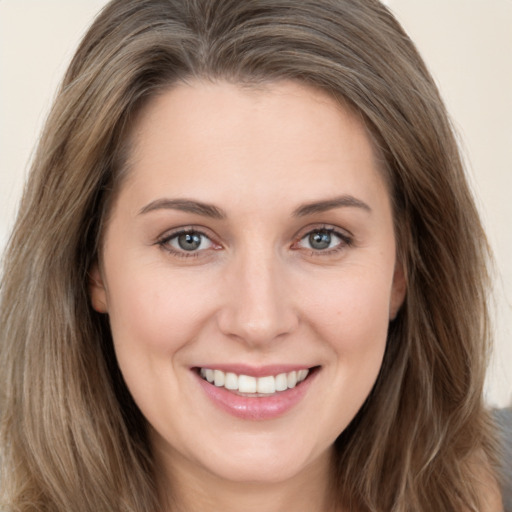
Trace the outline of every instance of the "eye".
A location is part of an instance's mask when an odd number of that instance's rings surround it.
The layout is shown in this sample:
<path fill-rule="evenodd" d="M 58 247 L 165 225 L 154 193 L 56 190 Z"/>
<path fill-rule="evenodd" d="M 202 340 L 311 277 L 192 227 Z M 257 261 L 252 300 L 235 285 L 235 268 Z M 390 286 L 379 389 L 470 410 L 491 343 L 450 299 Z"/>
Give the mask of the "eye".
<path fill-rule="evenodd" d="M 191 229 L 189 230 L 183 230 L 167 236 L 158 242 L 159 245 L 172 253 L 182 256 L 191 256 L 201 251 L 213 248 L 214 244 L 208 236 L 201 232 L 196 230 Z"/>
<path fill-rule="evenodd" d="M 331 228 L 322 228 L 320 229 L 316 229 L 309 232 L 298 241 L 297 245 L 299 248 L 310 249 L 316 252 L 325 252 L 329 253 L 333 251 L 339 250 L 351 244 L 351 238 L 342 234 Z"/>
<path fill-rule="evenodd" d="M 322 250 L 330 248 L 332 242 L 334 237 L 335 240 L 337 237 L 329 232 L 324 230 L 325 231 L 319 231 L 311 233 L 307 236 L 307 241 L 311 248 L 318 250 Z"/>
<path fill-rule="evenodd" d="M 189 232 L 177 235 L 169 241 L 175 248 L 179 248 L 185 251 L 193 251 L 207 248 L 209 245 L 209 241 L 207 237 L 197 232 Z"/>

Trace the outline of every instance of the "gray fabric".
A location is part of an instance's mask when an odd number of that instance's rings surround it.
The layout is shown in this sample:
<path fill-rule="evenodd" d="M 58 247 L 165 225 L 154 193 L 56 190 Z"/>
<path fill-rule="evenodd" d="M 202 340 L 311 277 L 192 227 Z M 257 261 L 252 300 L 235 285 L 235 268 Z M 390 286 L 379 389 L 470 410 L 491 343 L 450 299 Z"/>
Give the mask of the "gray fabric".
<path fill-rule="evenodd" d="M 512 408 L 496 410 L 494 416 L 499 429 L 500 434 L 502 468 L 503 469 L 502 492 L 505 512 L 512 512 Z"/>

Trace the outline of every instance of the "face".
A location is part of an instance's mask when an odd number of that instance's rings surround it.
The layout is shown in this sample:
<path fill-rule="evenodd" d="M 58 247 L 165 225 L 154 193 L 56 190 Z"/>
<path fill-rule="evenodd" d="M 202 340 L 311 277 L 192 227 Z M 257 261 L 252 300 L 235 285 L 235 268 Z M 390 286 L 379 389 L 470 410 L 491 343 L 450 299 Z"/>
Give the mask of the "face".
<path fill-rule="evenodd" d="M 273 83 L 262 88 L 243 88 L 233 84 L 196 82 L 177 86 L 156 98 L 143 110 L 133 129 L 130 168 L 107 224 L 100 264 L 92 271 L 91 296 L 94 308 L 109 315 L 118 362 L 132 396 L 149 423 L 154 450 L 167 469 L 180 466 L 232 481 L 282 481 L 328 462 L 334 440 L 355 416 L 374 384 L 382 362 L 389 320 L 395 315 L 404 297 L 404 280 L 396 258 L 390 197 L 362 120 L 323 93 L 292 82 Z"/>

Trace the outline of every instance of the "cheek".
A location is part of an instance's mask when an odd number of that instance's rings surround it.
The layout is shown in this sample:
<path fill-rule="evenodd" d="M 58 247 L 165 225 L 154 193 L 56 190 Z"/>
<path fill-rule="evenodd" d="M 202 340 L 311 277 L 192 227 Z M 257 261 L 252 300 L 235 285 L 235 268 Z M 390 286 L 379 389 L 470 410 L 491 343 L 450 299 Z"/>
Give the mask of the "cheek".
<path fill-rule="evenodd" d="M 128 261 L 120 263 L 118 259 L 118 264 L 110 269 L 108 286 L 109 316 L 115 351 L 118 363 L 129 390 L 145 417 L 156 422 L 162 416 L 158 409 L 162 407 L 173 410 L 180 405 L 175 401 L 180 394 L 180 382 L 178 374 L 183 365 L 184 348 L 196 339 L 208 318 L 209 305 L 204 295 L 204 282 L 200 279 L 190 279 L 176 273 L 173 274 L 158 264 L 131 266 Z M 162 382 L 167 391 L 162 398 Z M 160 396 L 165 402 L 165 407 L 160 400 Z"/>
<path fill-rule="evenodd" d="M 130 346 L 133 350 L 166 353 L 176 352 L 181 345 L 194 338 L 194 334 L 200 327 L 209 307 L 207 296 L 204 292 L 205 286 L 204 280 L 188 278 L 178 273 L 172 273 L 158 265 L 139 265 L 136 272 L 129 268 L 118 267 L 110 273 L 109 290 L 109 314 L 116 350 Z"/>
<path fill-rule="evenodd" d="M 353 267 L 337 274 L 330 279 L 321 279 L 322 286 L 311 286 L 304 282 L 300 286 L 301 301 L 303 305 L 303 320 L 307 325 L 310 333 L 323 357 L 322 361 L 322 395 L 321 404 L 315 412 L 318 428 L 318 439 L 332 443 L 351 422 L 371 392 L 380 370 L 386 345 L 389 317 L 389 308 L 390 272 L 388 268 L 381 272 L 369 265 Z"/>
<path fill-rule="evenodd" d="M 332 340 L 337 345 L 336 339 L 349 350 L 362 350 L 375 344 L 379 345 L 386 339 L 389 317 L 391 278 L 386 275 L 390 272 L 374 272 L 366 268 L 347 272 L 330 280 L 321 287 L 308 287 L 308 293 L 304 293 L 304 301 L 308 301 L 305 308 L 312 323 L 325 334 L 325 338 Z"/>
<path fill-rule="evenodd" d="M 325 343 L 331 355 L 332 367 L 331 381 L 344 395 L 344 404 L 351 403 L 355 413 L 370 391 L 380 370 L 386 345 L 389 320 L 390 279 L 386 279 L 386 273 L 373 274 L 368 271 L 359 274 L 355 272 L 348 279 L 341 278 L 326 288 L 323 293 L 309 293 L 309 313 L 310 323 L 316 331 L 317 337 Z"/>

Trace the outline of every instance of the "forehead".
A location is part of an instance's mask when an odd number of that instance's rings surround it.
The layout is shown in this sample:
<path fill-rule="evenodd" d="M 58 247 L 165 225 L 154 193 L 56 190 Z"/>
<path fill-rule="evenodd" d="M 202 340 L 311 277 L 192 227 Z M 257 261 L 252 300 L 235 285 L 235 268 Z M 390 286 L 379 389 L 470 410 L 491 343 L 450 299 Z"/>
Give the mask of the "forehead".
<path fill-rule="evenodd" d="M 193 193 L 208 201 L 214 196 L 231 200 L 269 197 L 269 186 L 274 199 L 291 197 L 295 194 L 304 195 L 336 195 L 340 188 L 355 192 L 364 189 L 378 189 L 385 185 L 376 152 L 364 123 L 359 115 L 322 91 L 296 82 L 281 82 L 249 87 L 223 82 L 206 82 L 198 81 L 175 86 L 151 99 L 139 113 L 130 134 L 131 146 L 127 187 L 136 189 L 148 201 L 165 189 L 177 196 Z M 317 197 L 302 197 L 306 201 Z"/>

